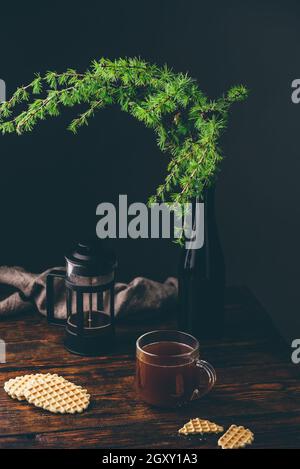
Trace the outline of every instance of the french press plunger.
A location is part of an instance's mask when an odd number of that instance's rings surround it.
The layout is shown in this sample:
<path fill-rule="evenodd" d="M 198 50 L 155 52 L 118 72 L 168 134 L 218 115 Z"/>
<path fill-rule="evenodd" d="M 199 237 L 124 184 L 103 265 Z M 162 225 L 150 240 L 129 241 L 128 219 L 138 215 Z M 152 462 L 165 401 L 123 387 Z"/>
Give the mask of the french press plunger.
<path fill-rule="evenodd" d="M 112 346 L 115 333 L 114 298 L 114 289 L 116 265 L 116 259 L 114 253 L 105 249 L 100 241 L 91 243 L 85 242 L 79 243 L 74 250 L 65 256 L 66 264 L 66 271 L 54 269 L 47 275 L 46 290 L 47 319 L 50 324 L 56 324 L 65 325 L 65 338 L 64 343 L 66 348 L 73 353 L 88 356 L 96 356 L 106 352 Z M 66 306 L 67 316 L 65 320 L 55 318 L 54 307 L 54 277 L 64 278 L 66 290 Z"/>

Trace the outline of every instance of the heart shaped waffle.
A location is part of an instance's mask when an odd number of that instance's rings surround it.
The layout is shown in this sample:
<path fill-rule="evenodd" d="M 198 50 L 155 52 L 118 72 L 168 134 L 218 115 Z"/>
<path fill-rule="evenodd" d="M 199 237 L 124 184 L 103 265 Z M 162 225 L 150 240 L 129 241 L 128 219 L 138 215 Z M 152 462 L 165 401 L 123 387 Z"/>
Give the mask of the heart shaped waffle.
<path fill-rule="evenodd" d="M 200 418 L 194 418 L 196 419 L 192 419 L 183 426 L 178 432 L 183 435 L 203 434 L 206 433 L 219 433 L 223 431 L 224 429 L 223 427 L 218 425 L 215 423 L 208 420 L 198 419 Z"/>
<path fill-rule="evenodd" d="M 222 447 L 222 449 L 237 449 L 242 448 L 252 443 L 254 439 L 254 434 L 248 429 L 242 426 L 232 425 L 230 427 L 223 436 L 218 439 L 218 445 Z"/>

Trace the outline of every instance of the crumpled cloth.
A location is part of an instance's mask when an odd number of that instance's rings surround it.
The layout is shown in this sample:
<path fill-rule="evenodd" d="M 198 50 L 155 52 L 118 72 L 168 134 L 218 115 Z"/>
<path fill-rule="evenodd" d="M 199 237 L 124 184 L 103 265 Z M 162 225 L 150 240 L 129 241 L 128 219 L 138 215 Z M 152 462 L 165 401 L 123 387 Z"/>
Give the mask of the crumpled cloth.
<path fill-rule="evenodd" d="M 122 283 L 116 283 L 115 288 L 115 313 L 118 319 L 125 318 L 131 319 L 140 318 L 158 312 L 162 312 L 169 311 L 176 308 L 178 285 L 177 279 L 173 277 L 168 277 L 164 283 L 157 282 L 143 277 L 137 277 L 128 284 Z M 19 314 L 33 308 L 39 311 L 42 315 L 46 316 L 46 278 L 51 269 L 40 274 L 36 274 L 25 271 L 22 267 L 12 267 L 2 266 L 0 269 L 0 317 L 10 316 Z M 55 282 L 55 316 L 58 318 L 66 318 L 65 290 L 64 279 L 58 278 Z"/>

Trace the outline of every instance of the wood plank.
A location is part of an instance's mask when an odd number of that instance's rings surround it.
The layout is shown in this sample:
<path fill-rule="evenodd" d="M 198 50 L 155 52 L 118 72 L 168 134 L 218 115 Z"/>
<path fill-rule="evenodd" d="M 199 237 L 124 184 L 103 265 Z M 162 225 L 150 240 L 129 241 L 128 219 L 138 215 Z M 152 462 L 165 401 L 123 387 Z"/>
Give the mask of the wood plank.
<path fill-rule="evenodd" d="M 187 448 L 204 449 L 210 449 L 217 448 L 217 436 L 197 437 L 182 437 L 177 434 L 178 426 L 165 420 L 162 425 L 158 422 L 152 422 L 142 427 L 132 422 L 128 422 L 125 429 L 123 425 L 117 426 L 109 426 L 90 429 L 73 430 L 42 433 L 32 433 L 17 435 L 10 435 L 0 436 L 0 448 L 42 448 L 111 448 L 146 448 L 183 449 Z M 297 448 L 300 444 L 300 434 L 299 430 L 300 420 L 300 413 L 288 415 L 278 413 L 265 416 L 254 416 L 244 417 L 240 422 L 247 427 L 250 423 L 255 435 L 255 440 L 251 448 Z M 219 417 L 217 421 L 222 423 L 227 429 L 235 420 L 235 416 L 230 418 Z"/>
<path fill-rule="evenodd" d="M 123 358 L 134 358 L 135 338 L 131 344 L 131 350 L 129 355 L 124 352 L 128 350 L 128 346 L 125 346 L 123 352 L 121 343 L 118 348 L 120 349 L 118 354 L 113 354 L 109 357 L 81 357 L 69 354 L 64 348 L 60 340 L 53 341 L 37 340 L 20 344 L 15 343 L 7 345 L 7 363 L 0 365 L 0 370 L 3 372 L 17 370 L 36 369 L 45 368 L 49 370 L 54 366 L 66 367 L 76 365 L 79 367 L 84 367 L 90 365 L 100 366 L 110 360 L 122 360 Z M 262 340 L 255 343 L 251 342 L 245 342 L 237 343 L 235 349 L 229 344 L 224 343 L 203 345 L 201 349 L 201 357 L 211 361 L 217 367 L 221 367 L 246 365 L 281 363 L 286 363 L 286 357 L 279 348 L 278 350 L 275 344 L 270 346 L 268 341 Z"/>

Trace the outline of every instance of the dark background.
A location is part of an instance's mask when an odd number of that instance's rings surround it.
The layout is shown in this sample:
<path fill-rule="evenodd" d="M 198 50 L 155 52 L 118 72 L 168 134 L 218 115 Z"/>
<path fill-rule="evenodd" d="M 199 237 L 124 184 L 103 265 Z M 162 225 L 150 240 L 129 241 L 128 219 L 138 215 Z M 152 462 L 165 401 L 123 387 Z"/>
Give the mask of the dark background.
<path fill-rule="evenodd" d="M 1 6 L 1 46 L 0 77 L 6 81 L 8 98 L 18 85 L 30 82 L 35 72 L 52 69 L 63 72 L 68 66 L 83 71 L 95 57 L 139 56 L 159 64 L 167 63 L 177 71 L 186 71 L 198 80 L 203 91 L 212 97 L 218 96 L 235 84 L 243 83 L 252 90 L 248 101 L 233 108 L 228 130 L 222 141 L 226 156 L 217 185 L 217 216 L 227 267 L 227 284 L 247 284 L 264 305 L 288 339 L 299 336 L 300 271 L 299 264 L 299 180 L 300 166 L 299 149 L 300 107 L 291 103 L 291 81 L 299 77 L 300 5 L 297 1 L 212 1 L 189 0 L 92 2 L 87 0 L 81 3 L 58 1 Z M 128 193 L 129 202 L 146 200 L 162 180 L 168 159 L 158 151 L 153 133 L 129 116 L 112 108 L 101 112 L 75 137 L 65 129 L 76 110 L 64 112 L 62 117 L 43 123 L 32 133 L 21 137 L 7 136 L 0 138 L 1 170 L 0 198 L 1 202 L 1 264 L 18 264 L 34 271 L 62 263 L 64 250 L 74 240 L 96 228 L 95 208 L 102 201 L 116 202 L 118 194 Z M 177 271 L 178 248 L 167 240 L 122 240 L 115 244 L 120 263 L 119 278 L 127 281 L 138 274 L 162 280 Z"/>

